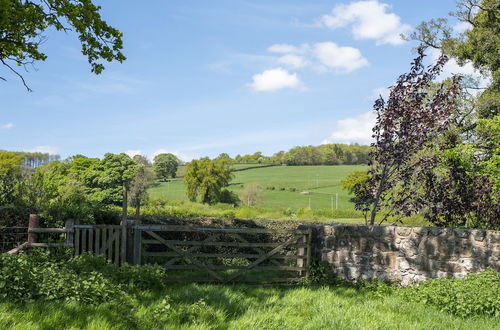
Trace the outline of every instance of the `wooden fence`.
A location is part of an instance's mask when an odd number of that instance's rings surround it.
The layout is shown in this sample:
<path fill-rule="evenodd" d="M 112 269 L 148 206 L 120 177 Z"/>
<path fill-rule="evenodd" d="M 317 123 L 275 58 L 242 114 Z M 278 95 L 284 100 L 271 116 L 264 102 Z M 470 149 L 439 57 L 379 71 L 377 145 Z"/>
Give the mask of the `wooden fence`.
<path fill-rule="evenodd" d="M 286 282 L 295 281 L 307 275 L 311 258 L 311 229 L 297 229 L 289 231 L 280 231 L 258 228 L 222 228 L 172 225 L 153 225 L 141 224 L 131 219 L 119 225 L 79 225 L 68 219 L 64 228 L 39 228 L 37 216 L 30 217 L 27 241 L 7 253 L 16 253 L 22 249 L 32 247 L 68 246 L 74 249 L 74 254 L 91 253 L 104 256 L 117 265 L 125 263 L 138 265 L 145 264 L 160 264 L 168 270 L 168 281 L 211 282 Z M 58 239 L 48 242 L 40 242 L 39 238 L 41 234 L 58 234 Z"/>

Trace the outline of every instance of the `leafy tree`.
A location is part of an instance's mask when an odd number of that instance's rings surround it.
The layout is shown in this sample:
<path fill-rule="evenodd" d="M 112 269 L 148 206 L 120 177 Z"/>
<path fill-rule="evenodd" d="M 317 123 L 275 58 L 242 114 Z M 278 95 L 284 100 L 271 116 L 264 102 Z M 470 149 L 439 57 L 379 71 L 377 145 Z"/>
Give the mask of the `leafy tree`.
<path fill-rule="evenodd" d="M 134 177 L 135 177 L 140 166 L 136 163 L 125 153 L 118 154 L 106 153 L 101 161 L 102 171 L 98 177 L 98 181 L 104 192 L 108 194 L 116 202 L 122 201 L 122 217 L 124 220 L 127 216 L 127 205 L 128 199 L 127 195 L 130 188 L 130 185 Z"/>
<path fill-rule="evenodd" d="M 353 171 L 344 178 L 341 182 L 342 188 L 348 191 L 349 193 L 355 195 L 350 200 L 355 203 L 355 208 L 360 211 L 364 212 L 365 218 L 366 223 L 367 221 L 367 217 L 369 209 L 370 211 L 369 205 L 371 205 L 373 201 L 372 198 L 373 198 L 370 187 L 369 183 L 370 179 L 369 175 L 367 171 Z"/>
<path fill-rule="evenodd" d="M 43 35 L 46 30 L 52 28 L 56 30 L 65 32 L 74 31 L 77 35 L 82 47 L 82 54 L 86 56 L 93 72 L 99 74 L 105 68 L 100 60 L 111 61 L 116 60 L 120 62 L 126 59 L 121 52 L 122 46 L 122 33 L 109 25 L 100 17 L 100 7 L 93 4 L 91 0 L 36 0 L 32 1 L 14 0 L 0 0 L 0 62 L 10 71 L 19 77 L 28 91 L 31 91 L 22 75 L 14 67 L 30 65 L 37 61 L 43 61 L 48 57 L 38 47 L 48 39 Z M 3 81 L 7 79 L 0 76 Z"/>
<path fill-rule="evenodd" d="M 442 56 L 438 59 L 437 63 L 426 69 L 422 63 L 425 55 L 425 48 L 421 47 L 418 51 L 418 56 L 412 64 L 410 72 L 400 76 L 396 83 L 392 88 L 387 102 L 381 97 L 375 102 L 374 109 L 377 114 L 376 124 L 373 130 L 375 140 L 371 154 L 372 163 L 369 172 L 370 177 L 369 182 L 373 196 L 370 200 L 370 225 L 374 224 L 377 213 L 383 209 L 384 213 L 381 218 L 381 222 L 385 221 L 391 215 L 408 215 L 415 210 L 410 202 L 416 188 L 413 184 L 418 185 L 418 181 L 411 180 L 415 170 L 414 156 L 421 150 L 432 145 L 437 137 L 448 128 L 451 115 L 456 105 L 459 88 L 459 77 L 453 77 L 450 82 L 440 84 L 437 89 L 429 89 L 433 85 L 433 81 L 441 72 L 443 67 L 447 60 L 447 56 Z"/>
<path fill-rule="evenodd" d="M 200 158 L 202 159 L 192 161 L 187 165 L 184 179 L 187 186 L 187 193 L 189 200 L 194 201 L 198 200 L 203 203 L 212 204 L 221 201 L 222 188 L 228 186 L 233 176 L 231 171 L 229 162 L 225 159 L 210 160 L 209 158 Z"/>
<path fill-rule="evenodd" d="M 500 59 L 498 55 L 500 51 L 500 8 L 500 3 L 496 0 L 459 0 L 456 12 L 450 13 L 462 23 L 471 26 L 466 32 L 459 34 L 453 33 L 453 28 L 449 25 L 448 18 L 437 18 L 422 22 L 409 37 L 419 41 L 424 45 L 440 49 L 446 54 L 455 58 L 461 64 L 471 61 L 475 68 L 486 74 L 491 74 L 492 82 L 477 99 L 478 115 L 482 118 L 490 118 L 499 115 L 500 99 Z M 474 88 L 478 88 L 477 83 L 468 86 Z"/>
<path fill-rule="evenodd" d="M 148 197 L 147 191 L 154 179 L 154 174 L 149 163 L 145 157 L 137 155 L 132 158 L 139 166 L 139 167 L 135 176 L 132 180 L 130 186 L 130 193 L 129 195 L 131 204 L 136 210 L 136 218 L 139 219 L 140 213 L 140 209 L 141 203 Z"/>
<path fill-rule="evenodd" d="M 166 180 L 171 177 L 171 178 L 175 178 L 179 163 L 179 159 L 174 155 L 170 153 L 164 153 L 156 156 L 153 161 L 153 168 L 157 176 L 161 180 Z"/>
<path fill-rule="evenodd" d="M 260 185 L 253 183 L 251 183 L 246 185 L 241 193 L 240 198 L 243 203 L 248 206 L 252 206 L 257 204 L 260 200 L 261 201 L 263 189 Z"/>
<path fill-rule="evenodd" d="M 14 153 L 5 151 L 0 151 L 0 205 L 5 206 L 13 202 L 14 198 L 14 190 L 16 184 L 20 178 L 21 172 L 20 166 L 22 161 L 20 157 Z"/>

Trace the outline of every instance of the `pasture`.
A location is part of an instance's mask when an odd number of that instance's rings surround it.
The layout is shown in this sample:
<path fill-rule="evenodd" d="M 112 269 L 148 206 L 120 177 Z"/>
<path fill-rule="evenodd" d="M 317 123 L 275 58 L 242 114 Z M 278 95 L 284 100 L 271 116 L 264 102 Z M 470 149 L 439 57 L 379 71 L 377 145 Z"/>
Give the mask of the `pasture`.
<path fill-rule="evenodd" d="M 271 208 L 309 208 L 313 210 L 335 208 L 353 210 L 353 203 L 349 202 L 350 197 L 346 191 L 342 189 L 340 181 L 348 174 L 353 171 L 366 169 L 366 166 L 360 165 L 314 166 L 283 166 L 261 167 L 257 164 L 235 164 L 233 168 L 240 171 L 234 171 L 234 177 L 228 189 L 239 195 L 246 184 L 255 183 L 263 187 L 262 199 L 256 206 Z M 159 197 L 175 200 L 186 201 L 187 197 L 185 191 L 185 186 L 181 179 L 176 179 L 171 182 L 157 182 L 149 191 L 152 198 Z"/>

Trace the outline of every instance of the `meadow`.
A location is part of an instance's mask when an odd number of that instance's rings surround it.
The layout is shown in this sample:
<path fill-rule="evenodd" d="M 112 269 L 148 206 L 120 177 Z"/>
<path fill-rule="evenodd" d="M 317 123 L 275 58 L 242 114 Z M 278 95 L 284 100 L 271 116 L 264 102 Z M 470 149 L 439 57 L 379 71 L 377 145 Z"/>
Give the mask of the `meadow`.
<path fill-rule="evenodd" d="M 346 209 L 353 210 L 353 205 L 347 192 L 342 189 L 340 181 L 353 171 L 366 169 L 368 166 L 360 165 L 312 166 L 283 166 L 261 167 L 257 164 L 234 164 L 235 175 L 228 189 L 239 195 L 246 184 L 255 183 L 263 187 L 262 200 L 256 206 L 267 208 L 308 208 L 313 210 L 328 209 Z M 186 201 L 185 185 L 180 178 L 169 182 L 157 182 L 149 191 L 152 198 L 166 198 L 170 200 Z M 182 175 L 182 169 L 178 172 Z"/>

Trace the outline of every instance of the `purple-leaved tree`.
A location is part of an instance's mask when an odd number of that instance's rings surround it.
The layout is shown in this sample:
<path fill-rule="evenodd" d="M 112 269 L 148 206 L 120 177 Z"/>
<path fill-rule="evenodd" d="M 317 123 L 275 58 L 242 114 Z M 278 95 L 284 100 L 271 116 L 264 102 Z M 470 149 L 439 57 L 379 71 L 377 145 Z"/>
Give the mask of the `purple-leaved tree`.
<path fill-rule="evenodd" d="M 369 209 L 369 224 L 374 225 L 376 221 L 381 223 L 387 220 L 389 216 L 394 216 L 398 219 L 411 214 L 417 210 L 418 206 L 412 200 L 412 196 L 418 187 L 418 182 L 412 179 L 417 161 L 415 156 L 421 151 L 432 146 L 437 137 L 449 127 L 451 116 L 456 106 L 460 92 L 460 76 L 455 76 L 440 83 L 435 82 L 448 58 L 442 55 L 436 63 L 428 67 L 423 64 L 425 53 L 425 48 L 421 47 L 417 50 L 418 55 L 413 62 L 409 72 L 400 76 L 390 91 L 390 96 L 386 102 L 381 96 L 374 104 L 374 110 L 377 114 L 376 123 L 373 129 L 373 137 L 375 141 L 372 145 L 371 159 L 368 184 L 373 198 L 365 199 L 365 208 Z M 364 207 L 358 204 L 358 208 Z"/>

